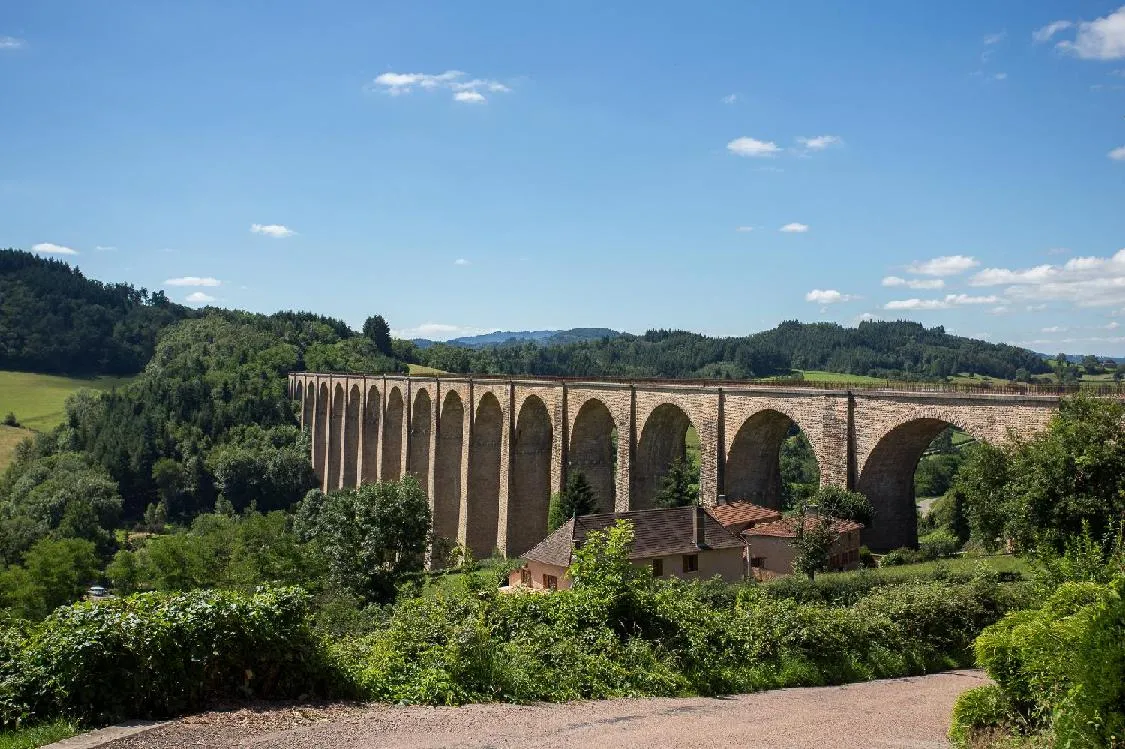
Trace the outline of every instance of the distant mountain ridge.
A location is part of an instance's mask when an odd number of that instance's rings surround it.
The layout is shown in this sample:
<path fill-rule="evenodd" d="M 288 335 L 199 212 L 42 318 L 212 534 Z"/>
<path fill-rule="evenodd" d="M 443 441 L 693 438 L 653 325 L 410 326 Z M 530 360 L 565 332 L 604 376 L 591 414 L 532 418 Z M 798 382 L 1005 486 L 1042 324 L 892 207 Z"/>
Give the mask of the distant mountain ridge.
<path fill-rule="evenodd" d="M 439 343 L 470 348 L 477 348 L 530 341 L 544 345 L 558 345 L 619 337 L 623 333 L 607 328 L 573 328 L 565 330 L 511 331 L 496 331 L 480 335 L 459 337 L 442 342 L 420 338 L 412 339 L 413 343 L 424 349 Z"/>

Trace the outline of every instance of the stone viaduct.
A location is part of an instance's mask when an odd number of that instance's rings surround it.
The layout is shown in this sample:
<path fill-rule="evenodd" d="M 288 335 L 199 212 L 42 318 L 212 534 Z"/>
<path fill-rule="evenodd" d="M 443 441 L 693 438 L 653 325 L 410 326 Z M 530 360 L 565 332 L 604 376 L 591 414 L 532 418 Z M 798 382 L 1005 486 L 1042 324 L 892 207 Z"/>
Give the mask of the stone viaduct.
<path fill-rule="evenodd" d="M 877 514 L 863 539 L 873 550 L 917 544 L 913 475 L 920 457 L 935 436 L 950 424 L 983 441 L 1003 442 L 1011 432 L 1028 433 L 1044 428 L 1059 404 L 1057 395 L 1007 395 L 932 391 L 823 389 L 743 383 L 622 382 L 480 377 L 355 376 L 295 372 L 289 379 L 290 395 L 299 401 L 301 426 L 312 434 L 312 464 L 325 490 L 414 474 L 430 498 L 435 535 L 460 542 L 482 557 L 496 550 L 516 557 L 545 537 L 550 494 L 564 487 L 568 470 L 582 470 L 594 489 L 601 511 L 649 508 L 671 461 L 684 455 L 688 429 L 693 426 L 700 440 L 700 500 L 713 506 L 723 496 L 778 508 L 780 501 L 779 449 L 794 422 L 810 440 L 818 464 L 821 484 L 845 486 L 866 494 Z"/>

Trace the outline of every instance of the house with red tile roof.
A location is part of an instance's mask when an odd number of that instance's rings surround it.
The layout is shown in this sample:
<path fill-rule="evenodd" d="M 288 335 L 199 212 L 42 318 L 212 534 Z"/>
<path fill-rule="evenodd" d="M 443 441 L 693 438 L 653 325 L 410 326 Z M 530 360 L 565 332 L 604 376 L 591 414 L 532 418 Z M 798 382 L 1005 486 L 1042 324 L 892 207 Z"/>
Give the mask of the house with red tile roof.
<path fill-rule="evenodd" d="M 739 581 L 745 578 L 745 540 L 725 527 L 714 515 L 714 509 L 694 505 L 685 507 L 596 514 L 572 518 L 537 545 L 523 555 L 524 566 L 510 573 L 509 586 L 539 590 L 565 589 L 571 585 L 566 572 L 572 561 L 574 551 L 591 531 L 603 531 L 621 519 L 633 524 L 634 541 L 630 557 L 633 563 L 650 569 L 654 577 L 671 577 L 706 580 L 717 575 L 728 581 Z"/>
<path fill-rule="evenodd" d="M 710 513 L 731 532 L 737 535 L 751 527 L 765 523 L 781 520 L 783 516 L 780 511 L 744 501 L 737 501 L 726 503 L 721 503 L 709 509 Z"/>
<path fill-rule="evenodd" d="M 797 518 L 784 518 L 750 527 L 741 533 L 747 543 L 751 574 L 760 579 L 764 579 L 792 573 L 796 552 L 792 542 L 796 538 Z M 829 571 L 840 571 L 858 569 L 859 563 L 860 533 L 864 526 L 854 521 L 837 519 L 833 521 L 832 528 L 839 537 L 830 550 Z M 818 520 L 815 516 L 806 516 L 804 522 L 807 529 Z"/>

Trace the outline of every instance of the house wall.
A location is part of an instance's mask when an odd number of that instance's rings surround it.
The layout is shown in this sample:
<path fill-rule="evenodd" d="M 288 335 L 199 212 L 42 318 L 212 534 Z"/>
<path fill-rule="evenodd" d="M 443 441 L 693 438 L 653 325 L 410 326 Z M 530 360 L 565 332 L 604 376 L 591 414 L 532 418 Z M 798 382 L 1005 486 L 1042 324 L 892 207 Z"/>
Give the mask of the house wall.
<path fill-rule="evenodd" d="M 557 589 L 562 590 L 571 587 L 571 581 L 566 575 L 566 568 L 533 561 L 527 561 L 525 567 L 531 574 L 531 583 L 529 587 L 534 590 L 544 590 L 543 575 L 554 575 L 558 581 Z M 521 569 L 511 571 L 509 578 L 509 586 L 521 586 Z"/>
<path fill-rule="evenodd" d="M 791 539 L 771 536 L 750 536 L 749 541 L 749 554 L 750 558 L 763 557 L 766 563 L 759 569 L 774 575 L 786 575 L 792 573 L 796 552 Z M 853 570 L 858 568 L 858 551 L 860 544 L 860 531 L 850 531 L 840 537 L 831 549 L 831 555 L 845 555 L 852 551 L 856 552 L 854 561 L 848 561 L 833 569 Z"/>
<path fill-rule="evenodd" d="M 737 582 L 744 578 L 745 565 L 741 546 L 736 548 L 704 550 L 698 551 L 698 570 L 690 573 L 683 573 L 683 555 L 674 555 L 659 557 L 663 562 L 663 578 L 672 577 L 684 579 L 706 580 L 718 575 L 728 582 Z M 632 560 L 635 565 L 651 569 L 653 557 Z"/>

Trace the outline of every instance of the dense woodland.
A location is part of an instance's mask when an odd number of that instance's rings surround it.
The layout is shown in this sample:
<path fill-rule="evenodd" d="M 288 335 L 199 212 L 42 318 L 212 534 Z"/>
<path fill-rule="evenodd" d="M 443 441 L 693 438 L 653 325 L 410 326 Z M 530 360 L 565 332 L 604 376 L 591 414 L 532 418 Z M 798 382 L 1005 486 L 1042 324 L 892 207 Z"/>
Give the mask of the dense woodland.
<path fill-rule="evenodd" d="M 697 378 L 736 379 L 788 375 L 794 370 L 818 370 L 901 379 L 939 379 L 962 372 L 1021 381 L 1051 370 L 1041 356 L 1026 349 L 950 335 L 941 327 L 927 329 L 919 323 L 870 321 L 851 329 L 832 323 L 808 324 L 790 320 L 769 331 L 743 337 L 717 338 L 684 331 L 654 330 L 640 336 L 626 335 L 555 345 L 523 341 L 476 348 L 437 344 L 418 353 L 421 362 L 442 370 L 463 373 L 574 376 Z"/>

